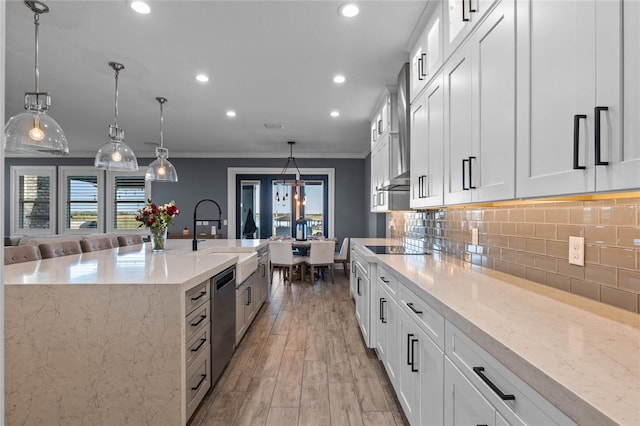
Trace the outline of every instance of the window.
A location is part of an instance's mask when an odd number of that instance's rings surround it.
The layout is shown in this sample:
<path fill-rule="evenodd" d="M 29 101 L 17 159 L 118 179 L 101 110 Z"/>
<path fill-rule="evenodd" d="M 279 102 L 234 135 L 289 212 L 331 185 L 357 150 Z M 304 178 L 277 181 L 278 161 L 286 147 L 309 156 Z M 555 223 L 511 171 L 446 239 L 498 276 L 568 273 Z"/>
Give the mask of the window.
<path fill-rule="evenodd" d="M 11 166 L 11 235 L 28 234 L 55 234 L 55 212 L 56 188 L 55 184 L 56 174 L 56 166 Z"/>
<path fill-rule="evenodd" d="M 60 200 L 59 211 L 60 221 L 59 228 L 62 233 L 80 233 L 103 232 L 104 228 L 104 172 L 94 168 L 69 166 L 60 168 L 60 184 L 59 188 Z"/>
<path fill-rule="evenodd" d="M 109 182 L 108 193 L 109 199 L 107 213 L 107 232 L 138 232 L 147 231 L 143 228 L 139 228 L 140 223 L 135 220 L 137 210 L 145 206 L 146 200 L 151 197 L 150 190 L 150 182 L 146 182 L 144 174 L 134 173 L 110 173 L 108 174 Z"/>
<path fill-rule="evenodd" d="M 327 235 L 327 201 L 326 178 L 317 180 L 313 179 L 307 179 L 305 176 L 304 197 L 304 215 L 307 221 L 307 234 L 311 236 L 320 236 Z"/>

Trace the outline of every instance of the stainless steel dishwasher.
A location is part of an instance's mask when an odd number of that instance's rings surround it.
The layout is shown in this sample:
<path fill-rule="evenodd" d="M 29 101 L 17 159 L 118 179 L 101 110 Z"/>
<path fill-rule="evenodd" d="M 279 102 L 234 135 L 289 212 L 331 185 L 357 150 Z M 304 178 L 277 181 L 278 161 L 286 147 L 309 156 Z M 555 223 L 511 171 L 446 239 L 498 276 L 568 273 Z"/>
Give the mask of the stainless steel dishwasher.
<path fill-rule="evenodd" d="M 235 339 L 235 320 L 236 316 L 235 293 L 236 288 L 235 269 L 235 265 L 211 278 L 211 289 L 213 294 L 212 301 L 212 315 L 211 330 L 212 336 L 211 355 L 211 364 L 212 386 L 216 383 L 232 356 L 234 351 Z"/>

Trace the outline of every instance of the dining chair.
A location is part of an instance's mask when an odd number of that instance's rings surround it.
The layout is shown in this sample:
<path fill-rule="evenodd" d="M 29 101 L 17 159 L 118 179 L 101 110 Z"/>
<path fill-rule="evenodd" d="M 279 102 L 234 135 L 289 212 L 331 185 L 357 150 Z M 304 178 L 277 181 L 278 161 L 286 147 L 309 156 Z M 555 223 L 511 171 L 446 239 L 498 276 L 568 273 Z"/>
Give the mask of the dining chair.
<path fill-rule="evenodd" d="M 33 245 L 24 245 L 22 246 L 10 246 L 4 247 L 4 265 L 8 265 L 12 264 L 25 262 L 29 261 L 40 260 L 41 258 L 40 252 L 37 246 Z"/>
<path fill-rule="evenodd" d="M 294 266 L 300 265 L 301 269 L 301 274 L 303 281 L 305 276 L 304 266 L 305 258 L 301 256 L 294 256 L 291 241 L 270 241 L 269 244 L 271 267 L 270 272 L 273 279 L 273 272 L 276 267 L 280 269 L 285 268 L 284 276 L 283 280 L 286 281 L 288 279 L 290 285 Z"/>
<path fill-rule="evenodd" d="M 42 259 L 53 258 L 70 255 L 78 254 L 82 253 L 80 242 L 76 240 L 70 241 L 65 241 L 49 243 L 43 243 L 39 244 L 40 254 L 41 252 Z"/>
<path fill-rule="evenodd" d="M 141 244 L 143 243 L 143 239 L 142 235 L 136 234 L 132 234 L 130 235 L 122 235 L 117 237 L 118 243 L 120 247 L 132 245 Z"/>
<path fill-rule="evenodd" d="M 335 241 L 312 241 L 310 244 L 310 250 L 309 255 L 305 260 L 310 267 L 311 278 L 313 281 L 314 267 L 331 267 L 331 277 L 332 283 L 335 283 L 334 278 L 334 267 L 335 245 Z"/>
<path fill-rule="evenodd" d="M 99 238 L 84 239 L 80 240 L 80 245 L 83 253 L 88 252 L 98 251 L 113 248 L 112 242 L 109 237 L 103 237 Z"/>
<path fill-rule="evenodd" d="M 348 258 L 349 250 L 349 238 L 345 237 L 340 248 L 339 252 L 334 254 L 334 263 L 342 263 L 345 276 L 347 278 L 347 270 L 349 262 Z"/>

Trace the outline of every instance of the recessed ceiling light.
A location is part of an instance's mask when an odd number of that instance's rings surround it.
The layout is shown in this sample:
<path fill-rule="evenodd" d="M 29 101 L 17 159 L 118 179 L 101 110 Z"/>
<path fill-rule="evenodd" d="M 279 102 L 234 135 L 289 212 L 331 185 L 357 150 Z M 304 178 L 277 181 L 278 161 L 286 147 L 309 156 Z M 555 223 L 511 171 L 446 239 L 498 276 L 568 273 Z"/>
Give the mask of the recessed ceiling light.
<path fill-rule="evenodd" d="M 236 117 L 236 112 L 232 110 L 228 110 L 227 112 L 226 110 L 226 116 L 229 117 Z"/>
<path fill-rule="evenodd" d="M 195 77 L 197 81 L 204 83 L 209 81 L 209 77 L 207 75 L 203 74 L 199 74 Z"/>
<path fill-rule="evenodd" d="M 342 16 L 347 17 L 349 18 L 354 17 L 359 14 L 359 9 L 356 4 L 350 3 L 346 3 L 348 4 L 344 4 L 339 7 L 338 11 Z"/>
<path fill-rule="evenodd" d="M 336 118 L 340 116 L 340 115 L 339 111 L 331 111 L 330 114 L 331 117 Z"/>
<path fill-rule="evenodd" d="M 130 3 L 130 7 L 136 12 L 142 14 L 149 14 L 151 10 L 149 6 L 146 2 L 140 1 L 133 1 Z"/>
<path fill-rule="evenodd" d="M 340 74 L 333 76 L 333 82 L 339 84 L 341 84 L 345 82 L 346 80 L 345 76 Z"/>

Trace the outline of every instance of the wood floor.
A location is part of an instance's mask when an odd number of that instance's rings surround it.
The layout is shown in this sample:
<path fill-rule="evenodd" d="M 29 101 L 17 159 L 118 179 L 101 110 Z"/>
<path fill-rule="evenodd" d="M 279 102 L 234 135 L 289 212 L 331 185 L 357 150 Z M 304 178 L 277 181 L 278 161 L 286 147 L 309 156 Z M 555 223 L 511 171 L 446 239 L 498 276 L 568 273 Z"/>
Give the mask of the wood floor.
<path fill-rule="evenodd" d="M 291 286 L 283 284 L 276 271 L 268 299 L 244 337 L 224 373 L 215 387 L 207 396 L 191 421 L 191 426 L 230 425 L 404 425 L 408 424 L 380 362 L 373 351 L 365 347 L 354 314 L 354 304 L 349 295 L 349 283 L 342 270 L 337 269 L 335 284 L 319 279 L 313 283 L 296 281 Z"/>

